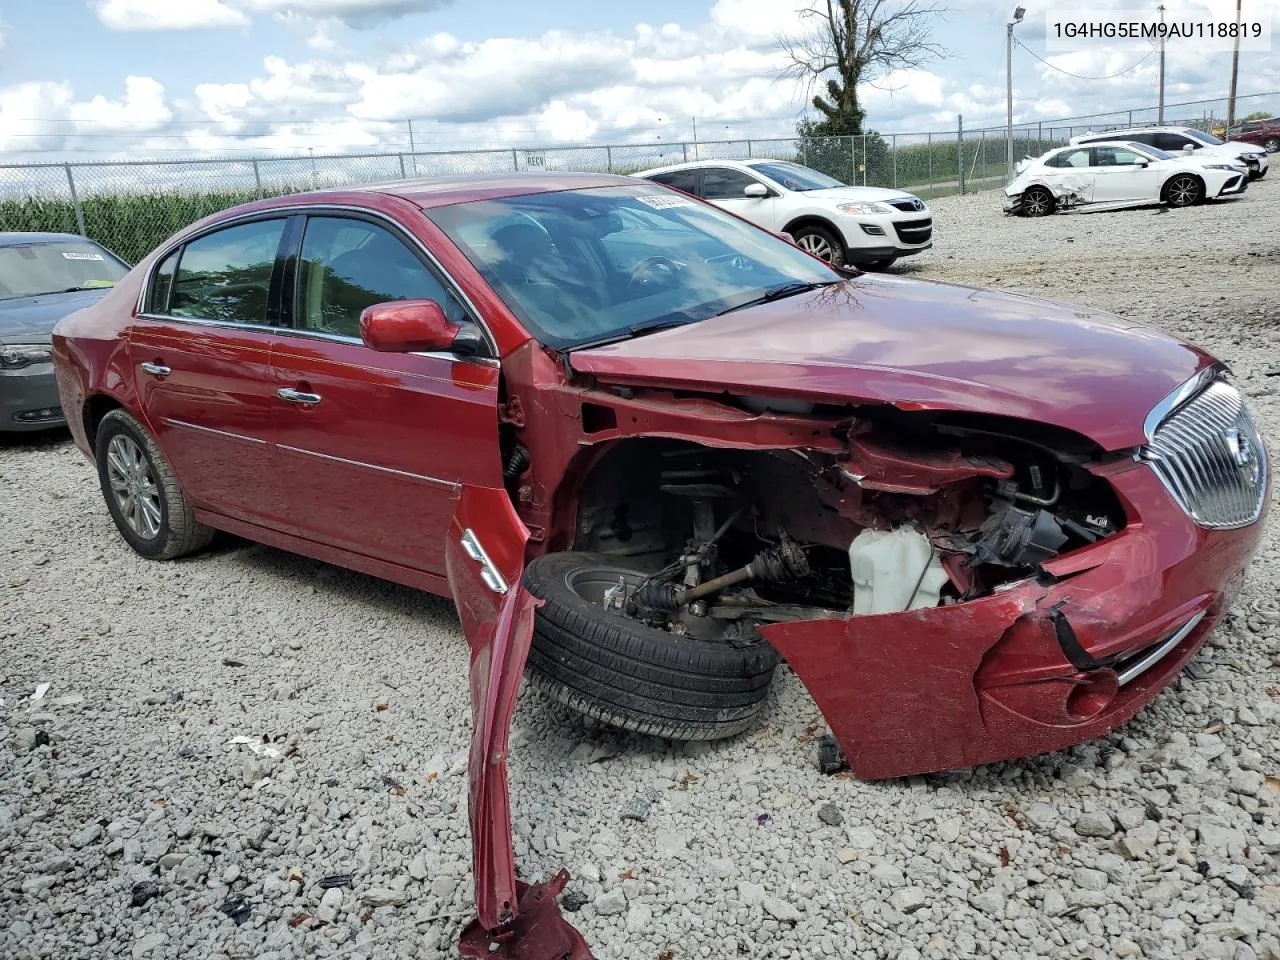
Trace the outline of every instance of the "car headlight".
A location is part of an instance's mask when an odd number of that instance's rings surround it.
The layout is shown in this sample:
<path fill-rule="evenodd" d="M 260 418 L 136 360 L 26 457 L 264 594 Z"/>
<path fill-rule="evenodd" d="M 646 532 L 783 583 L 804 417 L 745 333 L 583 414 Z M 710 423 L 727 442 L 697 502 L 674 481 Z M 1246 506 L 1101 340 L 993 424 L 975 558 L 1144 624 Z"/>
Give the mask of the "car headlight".
<path fill-rule="evenodd" d="M 860 201 L 848 203 L 839 204 L 838 209 L 844 213 L 865 215 L 878 214 L 892 214 L 898 211 L 887 203 L 875 201 Z"/>
<path fill-rule="evenodd" d="M 1205 169 L 1223 170 L 1237 172 L 1242 168 L 1237 166 L 1228 164 L 1207 164 Z"/>
<path fill-rule="evenodd" d="M 50 345 L 32 344 L 17 344 L 13 345 L 0 345 L 0 369 L 18 369 L 38 363 L 49 362 L 52 358 L 52 349 Z"/>

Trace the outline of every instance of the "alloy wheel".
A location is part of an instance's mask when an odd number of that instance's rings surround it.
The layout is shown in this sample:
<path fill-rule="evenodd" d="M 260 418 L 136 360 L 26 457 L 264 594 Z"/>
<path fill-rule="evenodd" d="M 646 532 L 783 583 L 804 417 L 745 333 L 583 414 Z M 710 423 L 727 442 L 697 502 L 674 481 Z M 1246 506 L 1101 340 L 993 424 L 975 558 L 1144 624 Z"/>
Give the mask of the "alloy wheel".
<path fill-rule="evenodd" d="M 1024 194 L 1023 205 L 1026 215 L 1030 217 L 1037 217 L 1046 215 L 1050 209 L 1051 198 L 1047 192 L 1039 189 L 1034 189 Z"/>
<path fill-rule="evenodd" d="M 1273 137 L 1266 140 L 1263 147 L 1270 153 L 1280 152 L 1280 138 Z"/>
<path fill-rule="evenodd" d="M 1168 189 L 1168 196 L 1170 204 L 1177 207 L 1185 207 L 1193 204 L 1200 198 L 1200 184 L 1195 178 L 1188 176 L 1179 176 L 1170 183 Z"/>
<path fill-rule="evenodd" d="M 146 456 L 140 446 L 130 436 L 119 434 L 110 439 L 106 454 L 108 480 L 121 515 L 132 532 L 142 539 L 151 540 L 160 534 L 162 512 L 159 489 Z"/>
<path fill-rule="evenodd" d="M 797 238 L 796 243 L 803 250 L 828 262 L 833 262 L 835 254 L 831 244 L 823 237 L 815 233 L 807 233 Z"/>

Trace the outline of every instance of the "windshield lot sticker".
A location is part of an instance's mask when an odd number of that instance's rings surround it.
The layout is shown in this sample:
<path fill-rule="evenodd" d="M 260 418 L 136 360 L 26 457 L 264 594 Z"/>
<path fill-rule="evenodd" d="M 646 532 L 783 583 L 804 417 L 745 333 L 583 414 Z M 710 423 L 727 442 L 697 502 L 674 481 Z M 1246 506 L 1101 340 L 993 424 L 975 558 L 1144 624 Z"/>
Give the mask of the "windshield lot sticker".
<path fill-rule="evenodd" d="M 654 208 L 658 209 L 687 206 L 693 206 L 692 201 L 686 198 L 678 196 L 656 195 L 650 196 L 638 196 L 636 199 Z"/>
<path fill-rule="evenodd" d="M 62 251 L 61 254 L 64 259 L 76 261 L 104 261 L 103 255 L 95 252 Z"/>

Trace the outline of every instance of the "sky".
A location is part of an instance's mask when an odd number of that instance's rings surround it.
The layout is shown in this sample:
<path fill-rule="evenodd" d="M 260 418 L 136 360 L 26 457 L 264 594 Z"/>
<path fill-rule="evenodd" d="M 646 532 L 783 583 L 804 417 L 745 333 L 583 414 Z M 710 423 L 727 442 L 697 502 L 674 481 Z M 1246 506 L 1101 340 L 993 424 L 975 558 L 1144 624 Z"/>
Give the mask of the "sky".
<path fill-rule="evenodd" d="M 650 0 L 636 5 L 585 0 L 477 3 L 472 0 L 0 0 L 0 163 L 408 149 L 411 123 L 416 150 L 438 150 L 573 143 L 635 143 L 692 139 L 708 140 L 790 135 L 806 109 L 805 88 L 777 76 L 784 62 L 776 38 L 798 28 L 797 0 Z M 952 0 L 933 31 L 947 55 L 918 69 L 896 72 L 860 89 L 870 127 L 884 132 L 953 131 L 960 114 L 967 128 L 1000 126 L 1005 120 L 1005 28 L 1013 0 Z M 1158 58 L 1148 51 L 1093 46 L 1065 53 L 1046 52 L 1044 9 L 1029 6 L 1013 59 L 1015 121 L 1028 122 L 1155 105 Z M 1168 48 L 1166 102 L 1225 96 L 1232 57 L 1185 43 Z M 1280 91 L 1280 52 L 1241 53 L 1240 94 Z M 1171 15 L 1234 17 L 1232 0 L 1201 4 L 1168 0 Z M 1246 0 L 1245 11 L 1270 19 L 1280 35 L 1279 0 Z M 1128 0 L 1085 0 L 1089 9 L 1152 6 Z M 1247 102 L 1249 108 L 1280 112 L 1278 98 Z"/>

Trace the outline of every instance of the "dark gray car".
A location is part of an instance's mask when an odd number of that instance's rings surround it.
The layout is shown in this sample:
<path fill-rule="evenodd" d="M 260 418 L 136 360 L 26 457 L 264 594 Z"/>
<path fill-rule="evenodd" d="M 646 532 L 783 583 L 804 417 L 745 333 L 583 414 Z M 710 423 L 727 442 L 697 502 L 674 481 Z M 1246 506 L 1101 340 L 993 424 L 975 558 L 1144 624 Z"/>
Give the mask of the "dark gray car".
<path fill-rule="evenodd" d="M 128 270 L 128 266 L 108 250 L 80 235 L 50 233 L 0 232 L 0 432 L 46 429 L 64 423 L 51 358 L 51 334 L 56 321 L 100 299 Z"/>

